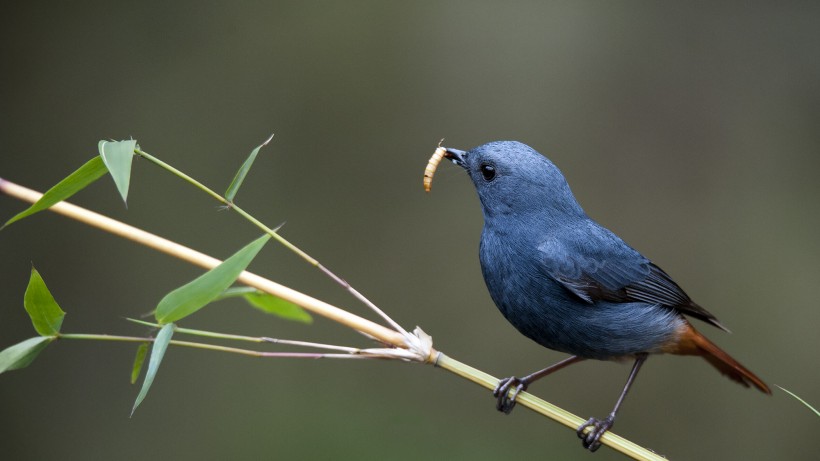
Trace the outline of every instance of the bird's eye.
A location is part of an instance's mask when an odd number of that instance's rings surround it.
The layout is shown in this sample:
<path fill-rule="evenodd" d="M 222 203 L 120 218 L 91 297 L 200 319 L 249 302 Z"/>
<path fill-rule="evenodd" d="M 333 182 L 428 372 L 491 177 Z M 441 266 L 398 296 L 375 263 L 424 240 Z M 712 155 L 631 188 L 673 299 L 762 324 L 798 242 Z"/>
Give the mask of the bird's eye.
<path fill-rule="evenodd" d="M 489 164 L 485 163 L 480 165 L 480 170 L 483 177 L 486 181 L 491 181 L 495 178 L 496 172 L 494 166 Z"/>

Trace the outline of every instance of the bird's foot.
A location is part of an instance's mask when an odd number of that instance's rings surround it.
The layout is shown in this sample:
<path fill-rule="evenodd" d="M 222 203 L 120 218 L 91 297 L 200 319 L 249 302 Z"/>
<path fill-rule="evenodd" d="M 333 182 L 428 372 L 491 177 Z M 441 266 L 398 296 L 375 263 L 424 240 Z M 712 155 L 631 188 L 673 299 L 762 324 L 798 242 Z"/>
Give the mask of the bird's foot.
<path fill-rule="evenodd" d="M 493 392 L 493 396 L 497 398 L 496 406 L 497 410 L 508 414 L 512 411 L 516 404 L 516 399 L 519 393 L 526 390 L 529 383 L 514 376 L 506 378 L 500 380 Z"/>
<path fill-rule="evenodd" d="M 607 418 L 600 420 L 593 417 L 588 420 L 577 429 L 577 436 L 582 439 L 583 448 L 589 449 L 593 453 L 601 446 L 600 439 L 604 433 L 614 425 L 615 415 L 611 413 Z M 588 427 L 592 429 L 588 432 L 584 433 Z"/>

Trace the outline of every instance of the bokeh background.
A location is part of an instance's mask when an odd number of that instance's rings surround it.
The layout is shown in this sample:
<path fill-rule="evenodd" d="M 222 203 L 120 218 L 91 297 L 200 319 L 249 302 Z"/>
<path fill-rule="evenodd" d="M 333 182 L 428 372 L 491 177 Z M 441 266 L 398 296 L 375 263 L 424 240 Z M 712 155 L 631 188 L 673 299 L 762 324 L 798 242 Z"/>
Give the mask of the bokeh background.
<path fill-rule="evenodd" d="M 563 357 L 520 336 L 498 313 L 486 293 L 476 257 L 482 216 L 472 187 L 459 169 L 442 163 L 430 195 L 421 190 L 422 169 L 440 138 L 462 150 L 496 139 L 519 139 L 546 154 L 561 167 L 586 211 L 671 273 L 690 294 L 734 331 L 731 336 L 702 324 L 702 330 L 760 376 L 820 405 L 818 286 L 820 282 L 820 4 L 813 2 L 286 2 L 14 2 L 0 14 L 0 176 L 44 191 L 96 153 L 97 140 L 136 138 L 144 149 L 222 191 L 250 150 L 275 132 L 240 193 L 238 203 L 272 226 L 287 220 L 283 234 L 344 277 L 409 329 L 419 324 L 434 337 L 436 348 L 497 376 L 528 373 Z M 66 341 L 52 344 L 29 369 L 0 375 L 0 420 L 3 460 L 68 459 L 582 459 L 588 457 L 571 431 L 521 408 L 508 417 L 495 412 L 490 392 L 429 366 L 377 361 L 258 360 L 193 350 L 170 349 L 146 402 L 128 418 L 138 387 L 128 384 L 134 346 L 112 343 Z M 146 334 L 122 319 L 148 313 L 165 293 L 201 273 L 196 268 L 50 213 L 42 213 L 0 232 L 0 348 L 34 335 L 21 301 L 33 262 L 66 312 L 64 332 Z M 737 386 L 695 358 L 651 358 L 621 412 L 615 431 L 672 459 L 817 459 L 818 418 L 777 388 L 772 398 Z M 226 257 L 259 233 L 197 191 L 144 161 L 136 161 L 127 211 L 107 177 L 76 196 L 72 201 L 219 257 Z M 185 327 L 368 347 L 363 337 L 319 317 L 312 326 L 285 322 L 226 300 L 183 322 Z M 628 373 L 629 365 L 588 362 L 533 385 L 532 391 L 584 417 L 607 415 Z M 252 265 L 252 270 L 363 315 L 371 315 L 333 283 L 273 242 Z M 0 221 L 26 206 L 0 195 Z M 597 460 L 623 458 L 603 447 Z"/>

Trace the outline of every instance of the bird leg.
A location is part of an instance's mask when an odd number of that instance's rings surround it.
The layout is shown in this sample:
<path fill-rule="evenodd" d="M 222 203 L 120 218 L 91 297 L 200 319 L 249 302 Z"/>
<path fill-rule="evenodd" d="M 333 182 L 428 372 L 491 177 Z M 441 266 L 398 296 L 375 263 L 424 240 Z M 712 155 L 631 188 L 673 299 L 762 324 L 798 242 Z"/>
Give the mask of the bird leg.
<path fill-rule="evenodd" d="M 616 414 L 633 382 L 639 370 L 648 357 L 648 353 L 637 354 L 636 360 L 622 392 L 609 416 L 602 420 L 592 417 L 583 424 L 577 428 L 578 437 L 582 439 L 582 443 L 584 447 L 592 452 L 596 451 L 600 446 L 600 439 L 604 433 L 614 425 Z M 584 433 L 588 427 L 592 429 L 588 432 Z"/>
<path fill-rule="evenodd" d="M 509 415 L 516 403 L 516 399 L 519 393 L 526 390 L 531 383 L 540 379 L 571 364 L 584 360 L 585 359 L 577 356 L 571 356 L 542 370 L 533 373 L 522 378 L 512 377 L 501 379 L 493 392 L 493 396 L 497 398 L 496 409 Z M 508 391 L 512 388 L 512 392 Z"/>

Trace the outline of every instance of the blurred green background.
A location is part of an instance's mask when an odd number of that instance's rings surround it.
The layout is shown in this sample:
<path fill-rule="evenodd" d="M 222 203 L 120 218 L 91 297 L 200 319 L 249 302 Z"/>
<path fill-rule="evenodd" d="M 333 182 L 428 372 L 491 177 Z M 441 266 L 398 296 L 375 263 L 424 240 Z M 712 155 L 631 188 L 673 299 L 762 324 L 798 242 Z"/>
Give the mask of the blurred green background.
<path fill-rule="evenodd" d="M 95 154 L 98 139 L 135 137 L 144 149 L 222 191 L 250 150 L 275 132 L 239 194 L 238 203 L 271 226 L 287 221 L 282 234 L 340 274 L 408 328 L 420 325 L 434 337 L 436 348 L 497 376 L 528 373 L 563 357 L 526 340 L 502 319 L 486 293 L 476 257 L 482 216 L 472 187 L 459 169 L 442 163 L 430 195 L 420 187 L 424 165 L 439 141 L 463 150 L 494 139 L 518 139 L 546 154 L 562 169 L 587 212 L 659 264 L 735 333 L 731 336 L 699 323 L 707 334 L 770 384 L 779 384 L 820 405 L 819 335 L 820 228 L 820 4 L 813 2 L 503 2 L 16 2 L 0 14 L 0 177 L 44 191 Z M 170 349 L 146 402 L 128 419 L 138 388 L 128 383 L 134 346 L 109 343 L 66 341 L 52 344 L 29 369 L 0 375 L 0 420 L 3 459 L 586 459 L 574 432 L 521 408 L 508 417 L 495 412 L 489 392 L 433 367 L 380 361 L 259 360 L 193 350 Z M 67 312 L 63 332 L 145 334 L 121 318 L 149 312 L 166 292 L 202 272 L 194 267 L 50 213 L 42 213 L 0 232 L 0 348 L 34 335 L 21 303 L 32 262 Z M 818 418 L 777 388 L 772 398 L 737 386 L 695 358 L 659 357 L 649 360 L 622 411 L 614 431 L 673 459 L 817 459 Z M 107 177 L 75 196 L 72 201 L 219 257 L 226 257 L 259 233 L 197 191 L 144 161 L 136 161 L 127 211 Z M 367 347 L 361 336 L 320 318 L 311 326 L 284 322 L 226 300 L 183 322 L 182 326 Z M 628 365 L 588 362 L 533 385 L 531 391 L 584 417 L 607 415 L 628 373 Z M 251 270 L 371 318 L 363 307 L 288 251 L 270 243 Z M 0 221 L 26 206 L 0 195 Z M 606 447 L 594 459 L 623 459 Z"/>

